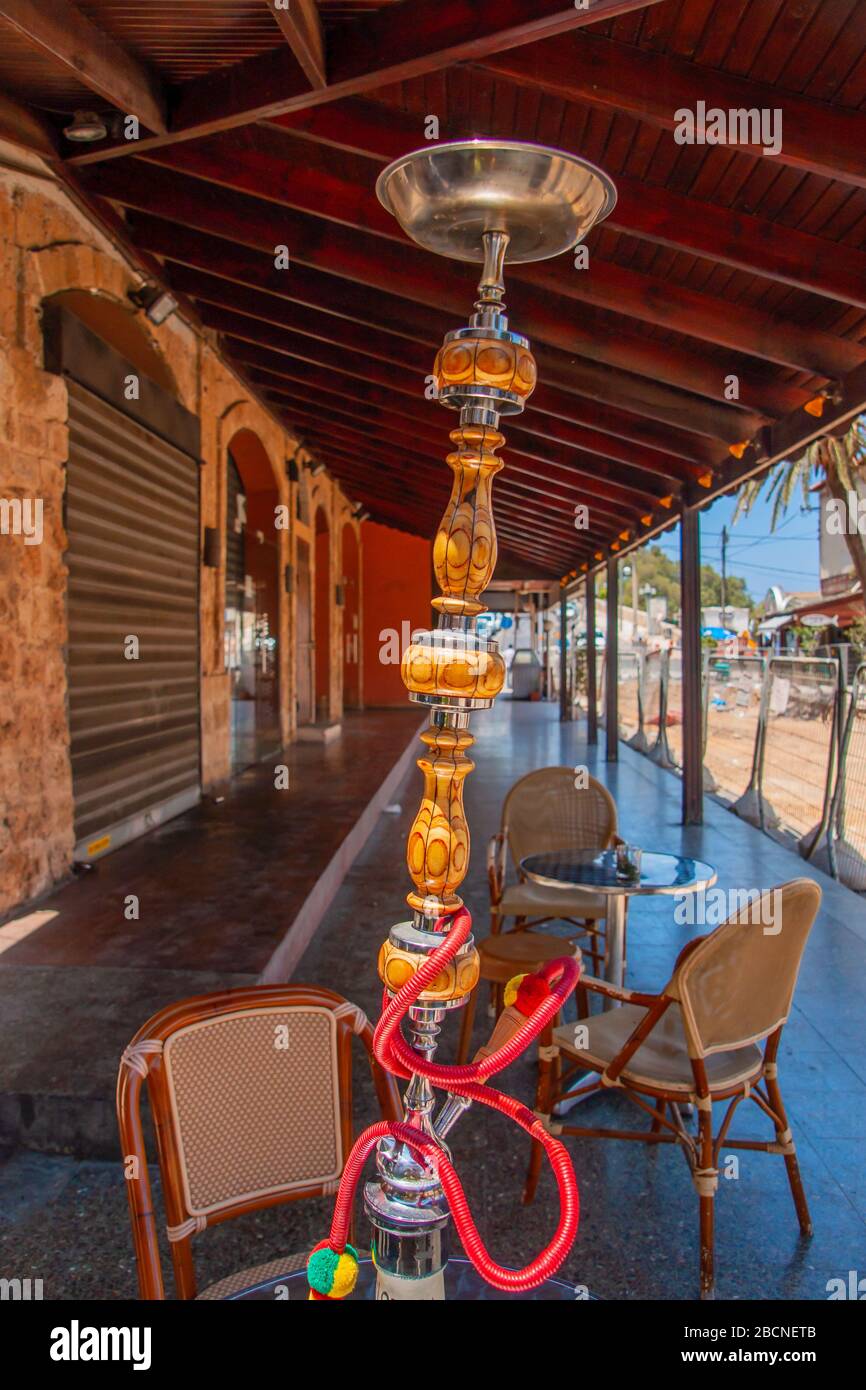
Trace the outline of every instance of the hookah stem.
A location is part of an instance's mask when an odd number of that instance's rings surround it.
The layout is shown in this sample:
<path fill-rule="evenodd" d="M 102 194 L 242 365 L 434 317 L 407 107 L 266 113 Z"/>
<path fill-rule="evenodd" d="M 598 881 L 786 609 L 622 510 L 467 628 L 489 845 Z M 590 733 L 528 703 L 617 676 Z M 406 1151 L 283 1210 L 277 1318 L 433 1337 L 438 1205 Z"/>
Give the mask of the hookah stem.
<path fill-rule="evenodd" d="M 556 1179 L 560 1201 L 560 1217 L 554 1237 L 544 1251 L 521 1270 L 508 1269 L 493 1262 L 475 1226 L 460 1180 L 446 1153 L 426 1134 L 407 1123 L 380 1122 L 366 1129 L 356 1142 L 347 1161 L 338 1192 L 329 1239 L 330 1247 L 342 1251 L 346 1244 L 354 1196 L 367 1157 L 380 1138 L 392 1135 L 433 1167 L 443 1186 L 464 1250 L 477 1270 L 493 1287 L 510 1292 L 529 1291 L 554 1273 L 565 1259 L 576 1236 L 579 1218 L 579 1197 L 572 1165 L 565 1147 L 546 1131 L 540 1120 L 521 1102 L 481 1083 L 510 1064 L 555 1016 L 578 982 L 579 968 L 573 957 L 548 962 L 539 973 L 551 987 L 551 992 L 506 1043 L 479 1063 L 450 1067 L 428 1063 L 406 1044 L 398 1029 L 412 1004 L 460 948 L 471 931 L 471 916 L 465 908 L 458 909 L 446 940 L 390 1000 L 386 991 L 383 1012 L 374 1034 L 374 1054 L 386 1069 L 405 1080 L 415 1072 L 459 1095 L 481 1103 L 511 1118 L 544 1148 Z"/>

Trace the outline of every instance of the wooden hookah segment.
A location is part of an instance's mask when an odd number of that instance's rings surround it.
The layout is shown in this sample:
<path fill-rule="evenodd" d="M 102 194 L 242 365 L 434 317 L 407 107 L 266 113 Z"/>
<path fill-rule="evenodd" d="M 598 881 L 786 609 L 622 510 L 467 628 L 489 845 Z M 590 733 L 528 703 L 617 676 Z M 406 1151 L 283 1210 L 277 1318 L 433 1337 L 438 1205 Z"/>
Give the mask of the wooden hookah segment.
<path fill-rule="evenodd" d="M 469 630 L 445 627 L 419 635 L 404 654 L 400 672 L 410 695 L 441 699 L 446 710 L 454 700 L 485 706 L 503 689 L 506 665 L 500 653 L 472 630 L 474 618 L 486 607 L 479 599 L 490 583 L 496 565 L 497 545 L 492 506 L 492 481 L 504 464 L 495 453 L 505 442 L 505 435 L 490 425 L 463 424 L 449 435 L 456 449 L 446 457 L 454 475 L 451 494 L 433 545 L 434 572 L 442 593 L 431 605 L 443 615 L 467 619 Z M 470 838 L 463 805 L 463 782 L 475 765 L 468 753 L 475 740 L 466 729 L 439 726 L 438 720 L 421 736 L 429 751 L 417 761 L 425 779 L 422 799 L 407 841 L 407 864 L 414 888 L 406 900 L 412 909 L 427 916 L 451 913 L 462 904 L 457 892 L 469 867 Z M 479 336 L 446 343 L 436 358 L 435 373 L 440 396 L 447 397 L 449 387 L 488 386 L 518 398 L 520 409 L 536 383 L 535 359 L 524 345 Z M 480 977 L 478 955 L 474 949 L 457 957 L 420 997 L 419 1002 L 439 1003 L 464 997 Z M 409 979 L 425 957 L 386 941 L 379 952 L 379 975 L 393 993 Z"/>

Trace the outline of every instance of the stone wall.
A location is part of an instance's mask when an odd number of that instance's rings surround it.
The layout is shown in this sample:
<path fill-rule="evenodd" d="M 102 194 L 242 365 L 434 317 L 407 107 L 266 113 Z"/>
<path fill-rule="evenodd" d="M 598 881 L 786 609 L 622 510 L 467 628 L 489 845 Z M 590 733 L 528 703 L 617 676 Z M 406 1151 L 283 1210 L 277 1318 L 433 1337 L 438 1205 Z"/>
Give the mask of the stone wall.
<path fill-rule="evenodd" d="M 239 429 L 254 431 L 269 457 L 279 498 L 294 519 L 297 487 L 309 487 L 308 473 L 301 484 L 289 483 L 285 463 L 296 451 L 296 442 L 219 357 L 214 341 L 175 314 L 157 329 L 131 307 L 127 292 L 143 279 L 126 257 L 55 183 L 32 174 L 0 170 L 0 501 L 7 521 L 0 531 L 0 919 L 13 907 L 39 895 L 69 871 L 73 846 L 73 802 L 69 755 L 66 673 L 66 581 L 63 497 L 68 446 L 66 381 L 42 370 L 41 306 L 50 297 L 83 290 L 128 317 L 129 332 L 137 335 L 184 407 L 199 417 L 201 428 L 201 526 L 215 526 L 225 541 L 226 449 Z M 207 789 L 229 774 L 230 682 L 223 659 L 224 570 L 202 567 L 200 613 L 202 778 Z M 281 732 L 285 743 L 295 735 L 294 597 L 281 588 L 279 614 Z M 333 598 L 340 560 L 334 544 L 331 557 L 331 718 L 342 715 L 342 620 Z M 324 473 L 315 478 L 316 496 L 328 510 L 332 537 L 338 539 L 352 511 L 339 486 Z M 27 499 L 42 501 L 42 543 L 26 544 L 27 536 L 16 532 L 13 509 Z M 293 563 L 296 541 L 293 524 L 277 533 L 281 563 Z"/>

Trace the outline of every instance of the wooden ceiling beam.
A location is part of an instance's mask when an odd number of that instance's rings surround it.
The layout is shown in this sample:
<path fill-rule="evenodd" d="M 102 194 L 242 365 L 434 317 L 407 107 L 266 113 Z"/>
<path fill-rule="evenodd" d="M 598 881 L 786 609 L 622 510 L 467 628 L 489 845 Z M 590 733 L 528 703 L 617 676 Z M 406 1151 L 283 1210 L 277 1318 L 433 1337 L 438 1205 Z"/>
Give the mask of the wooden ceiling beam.
<path fill-rule="evenodd" d="M 385 498 L 392 502 L 396 515 L 404 526 L 416 527 L 420 534 L 433 537 L 442 513 L 425 505 L 423 492 L 405 477 L 406 458 L 398 459 L 383 453 L 375 454 L 375 472 L 365 471 L 352 453 L 327 434 L 309 435 L 311 447 L 315 448 L 317 457 L 367 506 L 376 498 Z M 548 555 L 554 550 L 561 559 L 570 562 L 589 554 L 595 543 L 575 541 L 566 533 L 537 523 L 520 504 L 515 510 L 499 495 L 495 502 L 497 531 L 501 542 L 505 538 L 533 550 L 536 555 Z"/>
<path fill-rule="evenodd" d="M 343 364 L 350 368 L 349 374 L 416 397 L 423 395 L 432 360 L 426 350 L 404 343 L 386 355 L 371 351 L 371 336 L 356 326 L 353 334 L 346 323 L 330 318 L 337 331 L 325 327 L 326 338 L 319 322 L 325 315 L 301 323 L 275 325 L 226 307 L 201 296 L 196 296 L 200 318 L 209 328 L 326 368 Z M 545 391 L 543 387 L 534 392 L 527 426 L 535 436 L 598 455 L 663 481 L 665 487 L 703 480 L 709 471 L 702 464 L 684 463 L 657 449 L 618 441 L 603 433 L 544 412 Z"/>
<path fill-rule="evenodd" d="M 271 396 L 280 400 L 285 409 L 286 403 L 305 434 L 327 432 L 357 450 L 381 447 L 402 450 L 405 456 L 424 461 L 424 475 L 435 487 L 442 485 L 441 511 L 444 507 L 449 488 L 445 462 L 434 445 L 412 433 L 408 426 L 403 431 L 377 425 L 374 429 L 364 428 L 364 420 L 346 421 L 332 412 L 326 415 L 307 408 L 303 392 L 297 396 L 268 387 Z M 516 493 L 544 501 L 543 505 L 536 500 L 533 504 L 543 510 L 549 500 L 554 510 L 566 512 L 573 527 L 576 498 L 590 508 L 590 514 L 615 528 L 622 525 L 621 513 L 605 499 L 600 502 L 595 492 L 587 492 L 580 479 L 563 483 L 560 474 L 552 472 L 551 479 L 515 466 L 510 456 L 506 461 L 506 469 L 497 479 L 497 495 L 504 487 L 507 494 Z M 558 492 L 553 484 L 559 484 L 563 490 Z"/>
<path fill-rule="evenodd" d="M 374 455 L 377 466 L 376 477 L 371 479 L 369 469 L 366 473 L 353 455 L 324 432 L 310 439 L 319 459 L 328 465 L 329 458 L 335 473 L 339 463 L 343 478 L 351 479 L 352 490 L 364 492 L 368 486 L 372 494 L 378 486 L 382 491 L 382 471 L 390 466 L 394 471 L 386 475 L 394 480 L 393 499 L 399 507 L 402 502 L 404 523 L 413 520 L 412 511 L 422 505 L 423 495 L 407 487 L 403 475 L 406 465 L 406 457 L 379 450 Z M 495 520 L 499 536 L 512 537 L 527 545 L 540 540 L 544 546 L 537 553 L 554 551 L 566 561 L 584 557 L 596 544 L 549 523 L 543 516 L 519 503 L 510 502 L 500 494 L 495 499 Z M 435 532 L 439 517 L 427 529 L 429 534 Z"/>
<path fill-rule="evenodd" d="M 695 110 L 699 101 L 710 108 L 782 111 L 782 147 L 771 156 L 777 163 L 862 187 L 866 186 L 866 111 L 846 109 L 674 56 L 653 52 L 594 33 L 587 33 L 485 58 L 483 65 L 486 72 L 568 101 L 583 101 L 672 131 L 676 127 L 678 110 Z M 737 146 L 744 152 L 762 156 L 756 146 Z"/>
<path fill-rule="evenodd" d="M 59 161 L 58 143 L 54 132 L 38 113 L 23 106 L 0 91 L 0 139 L 6 140 L 19 148 L 38 155 L 49 162 Z"/>
<path fill-rule="evenodd" d="M 313 88 L 322 89 L 326 86 L 326 64 L 325 41 L 319 10 L 314 0 L 267 0 L 267 4 L 296 59 Z"/>
<path fill-rule="evenodd" d="M 446 308 L 464 318 L 476 292 L 472 268 L 433 260 L 410 243 L 388 242 L 386 254 L 376 237 L 242 193 L 232 192 L 174 170 L 127 161 L 88 171 L 90 191 L 145 212 L 157 212 L 175 222 L 273 254 L 278 245 L 288 246 L 293 260 L 439 309 Z M 764 422 L 803 403 L 804 392 L 780 382 L 759 363 L 733 353 L 721 364 L 700 357 L 698 350 L 652 341 L 626 327 L 613 329 L 586 309 L 579 315 L 563 315 L 561 296 L 514 280 L 510 294 L 515 320 L 531 339 L 700 394 L 724 404 L 727 376 L 738 375 L 741 405 L 761 412 Z M 662 300 L 668 287 L 659 281 Z"/>
<path fill-rule="evenodd" d="M 283 112 L 338 99 L 430 73 L 458 62 L 479 61 L 505 49 L 553 36 L 656 4 L 660 0 L 593 0 L 585 8 L 571 0 L 464 0 L 444 5 L 441 0 L 408 0 L 334 29 L 328 45 L 328 86 L 310 88 L 292 53 L 281 47 L 187 82 L 179 92 L 170 133 L 141 142 L 139 150 L 192 139 L 279 115 Z M 117 158 L 130 152 L 119 143 L 90 153 L 90 161 Z"/>
<path fill-rule="evenodd" d="M 41 51 L 73 77 L 122 113 L 137 116 L 142 126 L 158 135 L 165 135 L 167 128 L 165 96 L 155 76 L 105 33 L 88 19 L 68 0 L 51 0 L 48 4 L 35 0 L 0 0 L 0 17 L 20 33 L 31 46 Z M 133 142 L 123 141 L 128 153 Z"/>
<path fill-rule="evenodd" d="M 713 465 L 726 454 L 724 443 L 734 443 L 759 426 L 759 420 L 694 395 L 533 342 L 542 382 L 574 397 L 567 416 L 627 439 L 667 449 L 675 456 Z M 173 263 L 204 271 L 229 283 L 262 292 L 275 300 L 308 306 L 410 341 L 438 345 L 455 323 L 454 316 L 382 291 L 375 291 L 307 266 L 294 266 L 289 277 L 256 252 L 146 213 L 132 212 L 127 223 L 139 246 Z"/>
<path fill-rule="evenodd" d="M 538 478 L 538 464 L 544 466 L 546 479 L 575 490 L 573 501 L 596 498 L 595 505 L 616 513 L 627 512 L 634 520 L 677 493 L 665 493 L 661 487 L 640 489 L 624 481 L 616 467 L 577 450 L 566 450 L 537 439 L 531 431 L 519 431 L 510 420 L 505 429 L 507 437 L 507 461 L 514 474 L 523 473 L 529 478 Z M 254 381 L 261 382 L 265 373 L 267 387 L 302 406 L 312 391 L 335 396 L 358 407 L 362 417 L 369 403 L 388 414 L 388 405 L 396 418 L 388 423 L 394 431 L 406 424 L 416 425 L 419 407 L 407 402 L 404 411 L 395 410 L 392 393 L 349 377 L 297 368 L 287 370 L 263 348 L 225 338 L 228 353 L 252 372 Z M 434 442 L 426 432 L 418 437 L 418 448 L 432 450 L 432 456 L 442 464 L 449 449 L 446 431 Z M 328 413 L 326 404 L 322 408 L 322 416 Z M 421 413 L 421 426 L 426 423 Z"/>
<path fill-rule="evenodd" d="M 509 459 L 530 460 L 530 473 L 537 475 L 537 462 L 560 467 L 573 476 L 585 474 L 584 489 L 619 505 L 637 515 L 669 494 L 662 482 L 641 479 L 641 485 L 636 485 L 623 468 L 577 449 L 569 449 L 550 441 L 537 439 L 529 429 L 518 429 L 511 420 L 503 425 L 508 438 Z M 361 405 L 372 403 L 385 410 L 414 420 L 419 414 L 422 422 L 435 420 L 432 403 L 413 391 L 395 393 L 392 387 L 366 384 L 362 378 L 330 368 L 322 370 L 304 364 L 288 365 L 268 349 L 226 336 L 223 341 L 230 355 L 250 367 L 260 367 L 278 380 L 294 381 L 302 390 L 307 384 Z M 448 452 L 447 431 L 442 430 L 441 458 Z"/>
<path fill-rule="evenodd" d="M 285 378 L 261 369 L 251 374 L 261 389 L 289 402 L 311 425 L 325 418 L 337 427 L 358 435 L 374 450 L 377 439 L 412 447 L 442 465 L 449 450 L 448 434 L 419 421 L 413 414 L 390 413 L 363 400 L 348 398 L 345 391 L 324 392 L 319 386 L 311 386 L 303 374 Z M 605 505 L 612 497 L 611 487 L 600 482 L 606 474 L 596 468 L 591 471 L 580 460 L 557 467 L 530 433 L 528 438 L 513 431 L 508 424 L 504 458 L 511 477 L 539 480 L 538 463 L 544 464 L 546 481 L 551 479 L 571 494 L 570 503 L 593 502 L 603 511 L 619 517 L 616 507 Z M 654 509 L 659 504 L 660 494 L 646 499 L 646 509 Z M 545 491 L 545 486 L 534 486 L 534 491 Z M 666 494 L 674 499 L 676 492 Z"/>
<path fill-rule="evenodd" d="M 515 283 L 526 282 L 584 305 L 585 329 L 596 336 L 611 328 L 601 320 L 586 317 L 585 307 L 674 331 L 758 361 L 718 372 L 721 394 L 727 374 L 758 380 L 765 376 L 764 361 L 835 381 L 852 370 L 866 357 L 866 350 L 855 342 L 619 265 L 593 255 L 589 270 L 576 270 L 568 257 L 511 266 L 508 272 L 510 298 L 516 296 Z M 382 207 L 373 191 L 377 166 L 367 159 L 294 139 L 287 131 L 266 127 L 231 133 L 204 143 L 153 152 L 148 161 L 193 175 L 197 179 L 258 200 L 262 211 L 268 201 L 279 206 L 281 217 L 286 206 L 303 215 L 329 219 L 345 236 L 345 226 L 364 236 L 370 255 L 377 255 L 376 236 L 393 243 L 429 278 L 430 256 L 410 243 L 394 218 Z M 91 174 L 97 190 L 104 191 L 99 180 L 108 170 Z M 391 252 L 379 249 L 378 256 L 391 258 Z M 455 288 L 464 278 L 451 277 Z"/>
<path fill-rule="evenodd" d="M 387 516 L 390 524 L 429 540 L 438 528 L 441 512 L 430 508 L 416 488 L 406 483 L 404 473 L 387 460 L 377 459 L 375 475 L 362 473 L 355 457 L 344 452 L 326 437 L 311 437 L 312 444 L 332 474 L 346 491 L 362 503 L 375 516 Z M 519 555 L 547 568 L 556 577 L 585 558 L 591 558 L 596 542 L 590 547 L 586 542 L 575 549 L 570 539 L 524 531 L 520 522 L 499 511 L 497 499 L 497 532 L 500 553 Z M 290 416 L 285 421 L 290 426 Z"/>
<path fill-rule="evenodd" d="M 696 255 L 803 290 L 866 309 L 866 251 L 783 226 L 768 219 L 715 204 L 617 173 L 613 176 L 619 197 L 605 226 L 657 244 Z M 422 138 L 421 122 L 400 110 L 368 99 L 354 98 L 277 118 L 276 124 L 298 137 L 348 153 L 366 155 L 384 163 L 402 155 Z M 473 124 L 448 122 L 447 139 L 461 139 L 482 133 Z M 503 88 L 513 85 L 502 79 Z"/>

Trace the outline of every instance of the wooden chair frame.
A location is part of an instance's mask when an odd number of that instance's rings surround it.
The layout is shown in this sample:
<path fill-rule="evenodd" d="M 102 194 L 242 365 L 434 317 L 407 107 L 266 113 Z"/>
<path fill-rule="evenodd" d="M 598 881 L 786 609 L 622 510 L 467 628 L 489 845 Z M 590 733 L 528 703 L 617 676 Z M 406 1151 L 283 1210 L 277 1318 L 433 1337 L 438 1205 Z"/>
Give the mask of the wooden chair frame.
<path fill-rule="evenodd" d="M 490 902 L 491 935 L 499 934 L 508 915 L 501 913 L 500 905 L 505 888 L 508 853 L 508 827 L 504 817 L 508 799 L 526 778 L 521 778 L 510 788 L 503 811 L 503 819 L 500 828 L 487 844 L 487 872 Z M 508 932 L 529 931 L 553 921 L 562 921 L 574 929 L 564 934 L 565 939 L 588 938 L 586 950 L 592 962 L 593 971 L 598 971 L 602 963 L 605 932 L 596 923 L 605 919 L 582 919 L 560 914 L 549 914 L 531 919 L 516 914 L 513 923 Z M 616 805 L 608 789 L 597 778 L 589 777 L 590 786 L 600 791 L 609 804 L 612 812 L 613 831 L 605 844 L 599 845 L 599 849 L 609 848 L 623 841 L 616 832 L 617 822 Z M 517 865 L 518 881 L 525 882 L 525 876 Z M 501 1000 L 496 995 L 496 1013 L 501 1007 Z"/>
<path fill-rule="evenodd" d="M 700 1238 L 700 1298 L 714 1298 L 714 1201 L 718 1178 L 718 1161 L 721 1148 L 751 1150 L 784 1155 L 788 1179 L 802 1235 L 811 1236 L 813 1228 L 792 1137 L 779 1086 L 777 1060 L 783 1025 L 767 1036 L 761 1063 L 749 1080 L 726 1087 L 710 1087 L 703 1058 L 691 1057 L 694 1086 L 693 1093 L 642 1084 L 638 1087 L 621 1078 L 623 1070 L 675 1000 L 664 993 L 646 994 L 615 987 L 593 977 L 582 977 L 579 986 L 579 1018 L 588 1016 L 588 992 L 610 1000 L 637 1005 L 648 1010 L 615 1057 L 599 1075 L 599 1079 L 570 1090 L 569 1081 L 575 1075 L 585 1072 L 590 1064 L 583 1058 L 564 1068 L 550 1028 L 541 1036 L 537 1109 L 551 1133 L 579 1137 L 636 1141 L 651 1144 L 678 1144 L 685 1154 L 699 1198 Z M 652 1120 L 647 1131 L 623 1130 L 552 1122 L 553 1107 L 565 1096 L 587 1096 L 612 1086 Z M 746 1099 L 752 1100 L 772 1122 L 776 1136 L 774 1142 L 728 1138 L 729 1128 L 739 1104 Z M 535 1196 L 542 1158 L 541 1145 L 533 1141 L 523 1200 L 528 1205 Z M 680 1108 L 687 1102 L 695 1103 L 698 1120 L 698 1134 L 688 1132 Z M 712 1101 L 730 1101 L 717 1134 L 713 1133 Z M 687 944 L 678 956 L 674 972 L 693 949 L 705 939 L 699 936 Z M 654 1108 L 646 1102 L 645 1095 L 655 1099 Z"/>
<path fill-rule="evenodd" d="M 506 917 L 500 907 L 505 887 L 509 842 L 507 815 L 509 800 L 521 784 L 541 772 L 564 772 L 571 776 L 571 769 L 555 767 L 535 770 L 514 782 L 505 799 L 500 828 L 488 843 L 486 864 L 490 897 L 491 937 L 502 935 L 502 924 Z M 564 922 L 572 929 L 562 934 L 562 942 L 586 941 L 585 949 L 592 962 L 592 970 L 599 971 L 606 949 L 605 931 L 598 926 L 599 919 L 580 919 L 557 912 L 530 919 L 526 916 L 514 915 L 514 925 L 503 934 L 512 935 L 529 934 L 536 928 L 554 921 Z M 502 1011 L 504 988 L 501 977 L 486 964 L 483 940 L 477 943 L 480 949 L 481 979 L 490 982 L 489 1013 L 497 1018 Z M 465 1006 L 458 1045 L 457 1060 L 462 1063 L 468 1057 L 477 999 L 473 996 Z M 600 793 L 609 810 L 612 829 L 606 841 L 597 848 L 604 849 L 623 842 L 616 832 L 617 810 L 615 802 L 608 789 L 597 778 L 589 777 L 591 788 Z M 537 963 L 531 948 L 531 942 L 527 942 L 524 964 L 515 959 L 513 973 L 537 969 Z M 525 882 L 526 877 L 517 865 L 518 881 Z"/>
<path fill-rule="evenodd" d="M 373 1028 L 362 1011 L 332 991 L 310 986 L 258 985 L 185 999 L 165 1007 L 141 1027 L 124 1054 L 118 1075 L 117 1110 L 122 1155 L 127 1174 L 127 1187 L 141 1299 L 158 1300 L 166 1298 L 141 1114 L 142 1087 L 146 1084 L 154 1125 L 168 1228 L 177 1229 L 190 1222 L 183 1198 L 181 1161 L 171 1112 L 170 1089 L 163 1063 L 163 1045 L 176 1031 L 197 1023 L 255 1009 L 320 1007 L 337 1014 L 337 1055 L 340 1128 L 344 1158 L 353 1143 L 352 1100 L 352 1035 L 358 1035 L 367 1053 L 382 1117 L 394 1121 L 403 1117 L 397 1082 L 379 1066 L 372 1054 Z M 320 1183 L 233 1203 L 208 1217 L 207 1223 L 212 1225 L 245 1213 L 326 1193 L 332 1189 Z M 198 1293 L 189 1232 L 170 1241 L 177 1297 L 192 1300 Z"/>

